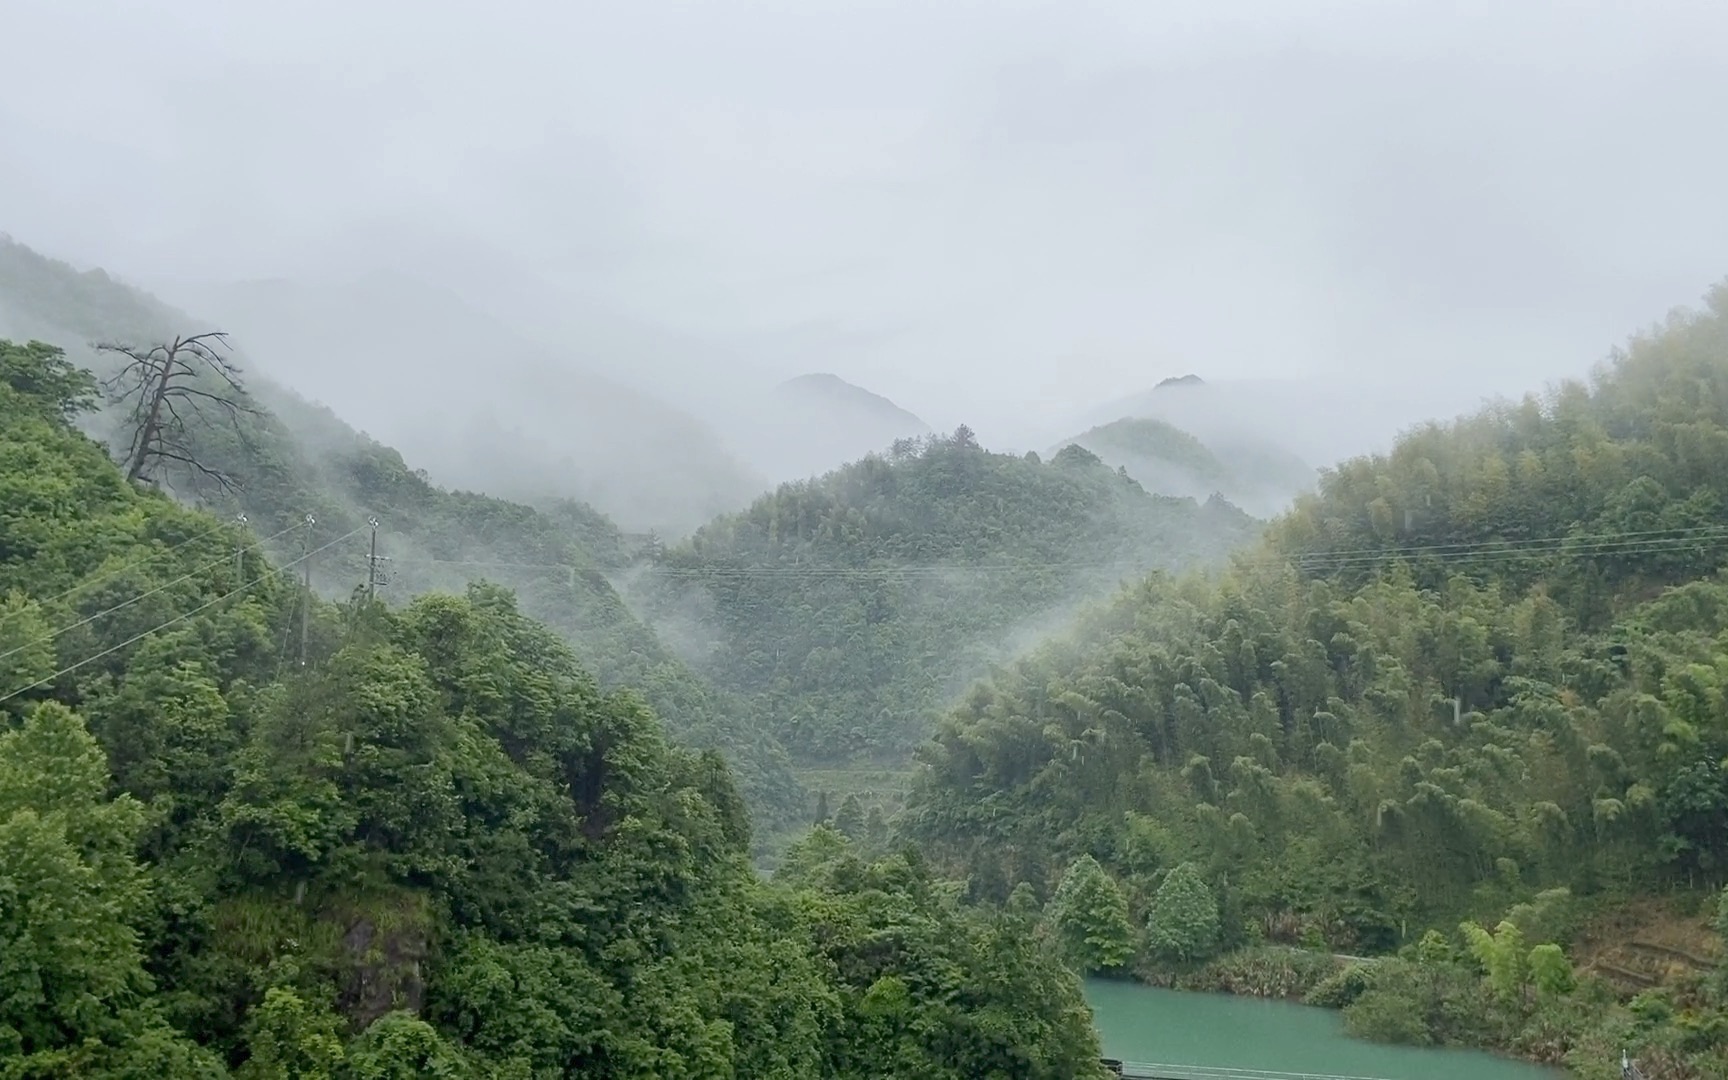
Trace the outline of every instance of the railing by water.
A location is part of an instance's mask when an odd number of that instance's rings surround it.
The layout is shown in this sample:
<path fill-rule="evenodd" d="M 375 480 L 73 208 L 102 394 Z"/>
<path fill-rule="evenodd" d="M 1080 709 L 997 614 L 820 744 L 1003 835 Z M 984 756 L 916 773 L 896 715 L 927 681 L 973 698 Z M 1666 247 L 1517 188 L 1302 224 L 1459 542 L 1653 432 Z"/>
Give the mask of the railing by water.
<path fill-rule="evenodd" d="M 1386 1080 L 1386 1078 L 1356 1075 L 1256 1069 L 1186 1064 L 1133 1062 L 1106 1058 L 1104 1062 L 1114 1075 L 1127 1080 Z M 1623 1080 L 1645 1080 L 1644 1074 L 1624 1051 L 1621 1061 Z"/>
<path fill-rule="evenodd" d="M 1120 1066 L 1119 1075 L 1126 1080 L 1387 1080 L 1380 1077 L 1322 1073 L 1250 1069 L 1229 1067 L 1165 1063 L 1148 1063 L 1111 1060 L 1107 1062 L 1114 1068 Z"/>

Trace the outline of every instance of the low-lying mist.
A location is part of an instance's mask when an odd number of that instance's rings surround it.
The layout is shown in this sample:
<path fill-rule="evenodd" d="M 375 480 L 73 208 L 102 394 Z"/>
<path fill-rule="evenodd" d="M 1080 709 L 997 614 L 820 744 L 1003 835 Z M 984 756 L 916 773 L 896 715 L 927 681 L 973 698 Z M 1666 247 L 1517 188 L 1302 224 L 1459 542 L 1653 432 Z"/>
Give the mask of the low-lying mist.
<path fill-rule="evenodd" d="M 186 290 L 189 305 L 228 329 L 258 367 L 400 450 L 442 484 L 520 500 L 572 497 L 591 503 L 630 530 L 682 534 L 718 513 L 741 505 L 764 487 L 767 481 L 727 452 L 713 428 L 633 387 L 596 374 L 582 366 L 579 349 L 560 350 L 533 342 L 455 295 L 401 274 L 375 274 L 339 285 L 267 281 Z"/>

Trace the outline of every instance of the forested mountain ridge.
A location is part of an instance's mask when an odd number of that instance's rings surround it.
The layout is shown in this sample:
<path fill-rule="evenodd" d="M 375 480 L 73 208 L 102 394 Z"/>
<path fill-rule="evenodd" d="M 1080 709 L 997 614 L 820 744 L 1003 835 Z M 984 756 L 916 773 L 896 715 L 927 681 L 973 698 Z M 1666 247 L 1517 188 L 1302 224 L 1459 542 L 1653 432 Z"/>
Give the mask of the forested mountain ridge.
<path fill-rule="evenodd" d="M 1728 1069 L 1724 988 L 1711 975 L 1650 987 L 1621 1009 L 1609 984 L 1592 981 L 1574 991 L 1564 954 L 1524 952 L 1566 944 L 1588 910 L 1672 888 L 1706 904 L 1728 876 L 1728 576 L 1728 526 L 1728 288 L 1717 288 L 1703 311 L 1678 315 L 1613 357 L 1589 382 L 1407 434 L 1389 454 L 1344 462 L 1270 529 L 1266 542 L 1211 578 L 1145 581 L 1078 629 L 973 690 L 926 750 L 904 824 L 942 863 L 969 872 L 974 896 L 999 902 L 1018 886 L 1052 897 L 1060 880 L 1106 877 L 1144 932 L 1090 963 L 1179 972 L 1228 951 L 1267 942 L 1400 958 L 1317 992 L 1363 1033 L 1400 1040 L 1484 1042 L 1603 1076 L 1624 1044 L 1678 1076 L 1718 1076 Z"/>
<path fill-rule="evenodd" d="M 243 513 L 271 556 L 286 560 L 318 547 L 310 568 L 313 588 L 327 597 L 343 597 L 368 580 L 369 518 L 377 517 L 386 584 L 381 595 L 404 600 L 433 589 L 460 591 L 473 580 L 492 580 L 516 589 L 525 612 L 559 630 L 580 651 L 585 666 L 610 687 L 631 686 L 666 718 L 678 738 L 725 752 L 757 814 L 767 824 L 803 808 L 805 799 L 780 747 L 741 707 L 699 679 L 630 612 L 606 577 L 633 562 L 641 541 L 628 540 L 606 516 L 572 500 L 549 500 L 532 507 L 479 494 L 441 489 L 392 449 L 355 430 L 325 407 L 314 405 L 250 367 L 241 341 L 236 351 L 249 409 L 239 425 L 199 424 L 187 434 L 201 462 L 238 480 L 237 490 L 226 491 L 182 470 L 164 473 L 164 487 L 227 517 Z M 10 242 L 0 242 L 0 322 L 62 331 L 77 345 L 67 356 L 106 375 L 115 361 L 89 347 L 90 342 L 120 340 L 147 345 L 208 328 L 97 270 L 83 273 Z M 120 417 L 110 411 L 80 418 L 97 437 L 121 442 Z"/>
<path fill-rule="evenodd" d="M 1137 474 L 1126 462 L 1112 457 L 1137 457 L 1188 473 L 1189 482 L 1212 486 L 1197 494 L 1202 498 L 1229 482 L 1229 470 L 1204 443 L 1169 422 L 1149 417 L 1125 417 L 1061 441 L 1052 453 L 1069 444 L 1079 445 L 1097 454 L 1109 464 L 1125 468 L 1151 490 L 1194 497 L 1194 491 L 1173 491 Z"/>
<path fill-rule="evenodd" d="M 1312 488 L 1319 475 L 1291 452 L 1251 432 L 1248 420 L 1232 431 L 1233 425 L 1212 421 L 1212 433 L 1204 440 L 1167 418 L 1131 415 L 1095 426 L 1057 445 L 1078 445 L 1096 454 L 1109 465 L 1122 468 L 1153 492 L 1203 499 L 1216 492 L 1256 514 L 1267 515 L 1287 508 L 1296 496 Z M 1164 393 L 1186 392 L 1187 384 L 1177 383 Z"/>
<path fill-rule="evenodd" d="M 1080 448 L 1069 448 L 1048 461 L 985 451 L 964 427 L 951 436 L 899 441 L 886 456 L 872 456 L 812 481 L 785 485 L 739 514 L 724 516 L 668 550 L 631 590 L 632 598 L 701 671 L 722 687 L 745 697 L 793 755 L 809 763 L 870 759 L 897 761 L 928 734 L 935 715 L 971 677 L 1063 622 L 1082 601 L 1106 597 L 1124 579 L 1217 557 L 1253 536 L 1258 523 L 1225 502 L 1156 497 Z"/>
<path fill-rule="evenodd" d="M 859 1080 L 874 1076 L 1080 1078 L 1099 1075 L 1098 1050 L 1075 979 L 1040 945 L 1023 916 L 961 910 L 910 852 L 869 861 L 835 837 L 801 848 L 783 882 L 763 883 L 748 866 L 749 818 L 720 758 L 670 745 L 637 695 L 602 691 L 566 646 L 492 585 L 422 598 L 394 612 L 358 596 L 342 606 L 316 601 L 295 585 L 299 559 L 273 565 L 244 529 L 128 483 L 103 450 L 70 423 L 94 398 L 92 380 L 49 346 L 0 344 L 0 898 L 0 1077 L 291 1079 L 754 1077 Z"/>
<path fill-rule="evenodd" d="M 1097 455 L 1105 464 L 1121 468 L 1150 491 L 1162 494 L 1204 500 L 1216 492 L 1240 505 L 1263 501 L 1268 488 L 1279 485 L 1279 477 L 1241 476 L 1199 439 L 1171 423 L 1151 417 L 1126 417 L 1088 430 L 1059 443 L 1057 448 L 1075 444 Z M 1292 483 L 1279 493 L 1287 500 L 1299 489 Z"/>
<path fill-rule="evenodd" d="M 1728 285 L 1712 291 L 1704 314 L 1676 313 L 1658 330 L 1639 336 L 1598 369 L 1590 383 L 1570 381 L 1539 397 L 1502 403 L 1450 424 L 1428 424 L 1405 435 L 1390 454 L 1345 462 L 1326 477 L 1320 498 L 1304 501 L 1278 525 L 1276 546 L 1330 576 L 1353 579 L 1386 555 L 1402 552 L 1427 582 L 1455 546 L 1484 544 L 1495 550 L 1477 557 L 1477 572 L 1516 584 L 1565 582 L 1572 615 L 1598 627 L 1612 612 L 1614 597 L 1639 583 L 1652 587 L 1699 578 L 1720 565 L 1718 533 L 1728 506 L 1728 333 Z"/>
<path fill-rule="evenodd" d="M 1447 378 L 1437 371 L 1407 371 L 1392 364 L 1344 374 L 1202 380 L 1194 375 L 1162 380 L 1152 389 L 1104 402 L 1070 419 L 1069 431 L 1099 427 L 1124 417 L 1153 418 L 1171 423 L 1200 440 L 1228 464 L 1256 462 L 1266 476 L 1279 478 L 1280 510 L 1288 507 L 1293 491 L 1313 489 L 1317 480 L 1315 463 L 1334 463 L 1391 446 L 1407 428 L 1434 418 L 1460 415 L 1481 408 L 1485 395 L 1466 381 Z"/>

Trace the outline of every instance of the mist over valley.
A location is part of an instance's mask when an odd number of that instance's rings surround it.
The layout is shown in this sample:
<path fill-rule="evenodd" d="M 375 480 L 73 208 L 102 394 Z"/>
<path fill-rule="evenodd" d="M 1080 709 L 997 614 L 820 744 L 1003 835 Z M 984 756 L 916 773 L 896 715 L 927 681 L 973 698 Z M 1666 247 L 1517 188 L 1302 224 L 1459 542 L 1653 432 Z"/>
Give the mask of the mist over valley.
<path fill-rule="evenodd" d="M 1079 1080 L 1186 1071 L 1285 1076 L 1280 1018 L 1315 1009 L 1315 1071 L 1407 1078 L 1468 1072 L 1699 1080 L 1728 1074 L 1728 152 L 1713 133 L 1728 90 L 1728 13 L 1690 0 L 1635 6 L 1033 3 L 419 4 L 15 3 L 0 16 L 9 51 L 0 176 L 0 1077 L 384 1080 L 700 1077 Z M 1216 992 L 1282 1001 L 1249 1014 Z"/>

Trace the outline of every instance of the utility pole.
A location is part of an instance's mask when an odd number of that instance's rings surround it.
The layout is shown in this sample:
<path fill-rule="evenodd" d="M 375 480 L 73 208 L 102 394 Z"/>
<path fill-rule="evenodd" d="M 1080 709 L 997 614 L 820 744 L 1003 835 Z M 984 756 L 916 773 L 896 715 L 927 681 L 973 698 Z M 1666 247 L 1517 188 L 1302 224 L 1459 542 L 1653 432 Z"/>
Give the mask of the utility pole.
<path fill-rule="evenodd" d="M 312 600 L 312 574 L 311 543 L 315 519 L 309 512 L 304 519 L 306 529 L 303 546 L 303 589 L 301 621 L 300 663 L 303 668 L 307 662 L 307 657 L 309 630 L 309 617 Z"/>
<path fill-rule="evenodd" d="M 240 588 L 245 584 L 244 569 L 244 530 L 248 522 L 247 516 L 244 512 L 237 514 L 236 521 L 243 533 L 237 542 L 235 554 L 236 562 L 235 568 L 236 572 L 235 587 Z"/>
<path fill-rule="evenodd" d="M 371 528 L 370 549 L 368 557 L 367 590 L 368 603 L 375 602 L 377 586 L 389 583 L 382 571 L 379 565 L 389 559 L 378 555 L 378 531 L 380 523 L 374 515 L 368 520 Z"/>

